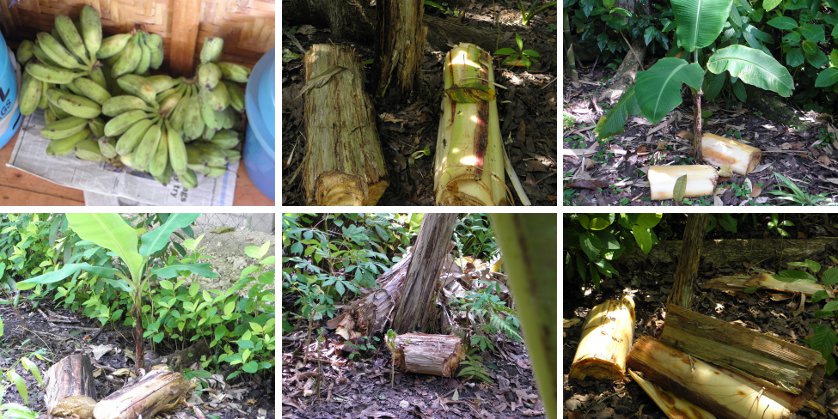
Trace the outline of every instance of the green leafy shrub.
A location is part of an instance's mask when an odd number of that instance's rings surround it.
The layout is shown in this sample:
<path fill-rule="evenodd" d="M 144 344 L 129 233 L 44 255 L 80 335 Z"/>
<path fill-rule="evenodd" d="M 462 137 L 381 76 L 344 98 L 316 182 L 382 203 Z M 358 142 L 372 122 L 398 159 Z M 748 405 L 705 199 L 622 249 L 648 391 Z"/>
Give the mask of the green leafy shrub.
<path fill-rule="evenodd" d="M 490 227 L 488 215 L 484 214 L 476 214 L 472 213 L 461 217 L 456 224 L 454 237 L 455 245 L 460 256 L 471 256 L 488 261 L 498 253 L 498 247 L 495 241 L 494 234 Z"/>
<path fill-rule="evenodd" d="M 493 381 L 489 374 L 489 371 L 483 362 L 482 357 L 473 353 L 469 353 L 460 363 L 460 368 L 457 377 L 480 381 L 481 382 L 489 384 L 493 383 Z"/>
<path fill-rule="evenodd" d="M 63 215 L 56 215 L 27 213 L 28 214 L 0 214 L 0 280 L 0 291 L 17 294 L 16 279 L 24 278 L 43 273 L 55 265 L 60 254 L 53 245 L 56 239 L 61 224 L 65 222 Z"/>
<path fill-rule="evenodd" d="M 502 333 L 514 341 L 521 341 L 519 321 L 511 307 L 508 307 L 501 297 L 501 290 L 499 282 L 489 281 L 483 285 L 480 280 L 474 280 L 472 289 L 466 291 L 465 296 L 454 301 L 452 307 L 463 312 L 470 325 L 469 336 L 470 346 L 484 351 L 489 350 L 494 352 L 495 348 L 493 343 L 496 339 L 495 334 Z"/>
<path fill-rule="evenodd" d="M 34 378 L 38 386 L 43 386 L 43 377 L 38 366 L 28 358 L 32 357 L 45 361 L 42 350 L 34 352 L 27 356 L 22 357 L 4 371 L 0 371 L 0 417 L 12 419 L 36 419 L 38 414 L 25 405 L 29 403 L 29 390 L 23 377 L 16 371 L 18 366 Z M 23 404 L 5 402 L 5 395 L 7 391 L 12 385 L 20 396 L 23 402 Z M 2 319 L 0 319 L 0 339 L 2 339 L 4 334 L 4 329 Z"/>

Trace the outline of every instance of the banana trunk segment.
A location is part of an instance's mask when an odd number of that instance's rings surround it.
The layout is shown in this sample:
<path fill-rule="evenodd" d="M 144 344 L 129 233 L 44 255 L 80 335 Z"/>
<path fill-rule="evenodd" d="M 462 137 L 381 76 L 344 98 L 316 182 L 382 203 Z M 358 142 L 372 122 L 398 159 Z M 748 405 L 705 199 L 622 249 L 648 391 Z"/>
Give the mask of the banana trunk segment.
<path fill-rule="evenodd" d="M 651 199 L 656 200 L 661 200 L 672 199 L 674 195 L 674 188 L 678 179 L 682 176 L 687 175 L 684 197 L 696 197 L 712 195 L 715 188 L 718 177 L 716 169 L 708 165 L 678 165 L 676 166 L 651 166 L 648 170 L 648 178 L 651 190 Z"/>
<path fill-rule="evenodd" d="M 720 167 L 729 166 L 732 172 L 743 175 L 745 175 L 754 170 L 758 165 L 761 159 L 762 153 L 760 149 L 731 139 L 713 134 L 704 133 L 702 137 L 701 147 L 703 159 L 709 164 Z"/>
<path fill-rule="evenodd" d="M 505 184 L 503 147 L 498 117 L 491 55 L 474 44 L 462 43 L 452 49 L 446 56 L 443 67 L 444 93 L 442 101 L 442 116 L 440 120 L 435 158 L 434 186 L 436 203 L 440 205 L 507 205 L 509 194 Z"/>
<path fill-rule="evenodd" d="M 378 137 L 371 101 L 363 89 L 363 70 L 354 49 L 345 45 L 317 44 L 311 47 L 304 58 L 306 84 L 303 89 L 305 100 L 306 153 L 303 165 L 303 184 L 309 205 L 375 205 L 388 185 L 386 168 Z"/>
<path fill-rule="evenodd" d="M 620 300 L 608 300 L 596 306 L 589 312 L 582 330 L 582 337 L 578 346 L 569 374 L 569 378 L 581 380 L 587 377 L 604 380 L 615 380 L 622 379 L 625 374 L 627 356 L 632 343 L 635 325 L 634 301 L 630 295 L 626 295 Z"/>

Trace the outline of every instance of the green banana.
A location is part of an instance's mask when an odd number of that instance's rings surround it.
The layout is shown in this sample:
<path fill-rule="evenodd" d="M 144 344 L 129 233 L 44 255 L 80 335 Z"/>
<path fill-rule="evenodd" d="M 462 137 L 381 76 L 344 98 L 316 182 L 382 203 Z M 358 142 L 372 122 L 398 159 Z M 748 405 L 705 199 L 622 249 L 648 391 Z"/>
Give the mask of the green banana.
<path fill-rule="evenodd" d="M 47 93 L 49 102 L 63 111 L 73 116 L 89 119 L 97 117 L 101 114 L 101 106 L 97 103 L 85 97 L 69 93 L 56 89 L 49 89 Z"/>
<path fill-rule="evenodd" d="M 132 39 L 132 35 L 129 33 L 124 33 L 122 34 L 116 34 L 104 39 L 101 43 L 101 45 L 96 55 L 98 59 L 106 59 L 115 56 L 124 50 Z"/>
<path fill-rule="evenodd" d="M 45 82 L 41 82 L 42 86 L 41 91 L 41 95 L 40 99 L 38 103 L 38 108 L 41 109 L 47 109 L 49 106 L 48 98 L 47 93 L 50 87 L 50 84 Z"/>
<path fill-rule="evenodd" d="M 48 57 L 41 47 L 35 43 L 33 49 L 33 54 L 37 60 L 44 64 L 47 64 L 52 66 L 59 67 L 63 68 Z"/>
<path fill-rule="evenodd" d="M 156 118 L 150 119 L 142 119 L 133 124 L 133 125 L 122 134 L 116 144 L 116 152 L 121 156 L 125 156 L 132 153 L 150 127 L 156 122 Z"/>
<path fill-rule="evenodd" d="M 133 156 L 133 162 L 137 170 L 146 171 L 158 147 L 162 132 L 160 123 L 158 122 L 150 127 L 143 137 L 141 141 L 134 151 Z"/>
<path fill-rule="evenodd" d="M 151 85 L 156 94 L 159 95 L 163 92 L 176 86 L 180 83 L 180 80 L 167 75 L 153 75 L 145 78 L 147 82 Z"/>
<path fill-rule="evenodd" d="M 119 77 L 135 71 L 142 58 L 142 52 L 139 43 L 138 36 L 134 35 L 112 66 L 111 69 L 113 78 Z"/>
<path fill-rule="evenodd" d="M 91 62 L 82 38 L 73 21 L 67 15 L 56 15 L 54 21 L 54 26 L 60 38 L 64 45 L 75 58 L 87 66 L 90 66 Z"/>
<path fill-rule="evenodd" d="M 168 133 L 167 139 L 168 143 L 168 149 L 170 165 L 177 176 L 180 177 L 187 171 L 187 154 L 186 147 L 180 132 L 171 128 L 171 126 L 167 123 L 166 125 Z"/>
<path fill-rule="evenodd" d="M 20 103 L 19 107 L 21 114 L 26 115 L 32 114 L 38 106 L 42 94 L 41 90 L 44 84 L 27 73 L 24 73 L 20 92 Z"/>
<path fill-rule="evenodd" d="M 155 151 L 149 163 L 148 172 L 156 179 L 161 179 L 166 170 L 169 162 L 168 147 L 168 134 L 167 130 L 163 129 Z"/>
<path fill-rule="evenodd" d="M 145 77 L 134 74 L 127 74 L 117 79 L 117 84 L 126 92 L 135 95 L 150 104 L 156 104 L 156 92 L 153 86 Z"/>
<path fill-rule="evenodd" d="M 221 62 L 217 64 L 222 74 L 223 78 L 227 80 L 239 83 L 247 83 L 249 76 L 251 70 L 247 67 L 240 64 L 228 62 Z"/>
<path fill-rule="evenodd" d="M 145 38 L 145 33 L 140 33 L 139 40 L 138 42 L 141 50 L 141 58 L 134 72 L 134 73 L 139 74 L 146 74 L 149 70 L 151 62 L 151 49 L 146 45 Z"/>
<path fill-rule="evenodd" d="M 70 117 L 71 115 L 67 113 L 52 103 L 48 101 L 47 102 L 47 107 L 52 110 L 53 114 L 55 115 L 57 119 L 62 119 Z M 55 90 L 51 88 L 46 91 L 47 92 L 46 96 L 48 97 L 48 92 L 51 90 Z"/>
<path fill-rule="evenodd" d="M 201 100 L 199 109 L 202 116 L 203 121 L 208 128 L 217 130 L 221 128 L 221 123 L 218 118 L 217 114 L 213 108 L 209 106 L 209 104 Z"/>
<path fill-rule="evenodd" d="M 217 62 L 220 58 L 223 50 L 224 40 L 218 37 L 209 37 L 206 38 L 200 54 L 201 63 Z"/>
<path fill-rule="evenodd" d="M 90 133 L 89 130 L 83 130 L 68 137 L 50 142 L 46 150 L 47 154 L 53 156 L 59 156 L 68 154 L 74 151 L 76 145 L 90 137 Z"/>
<path fill-rule="evenodd" d="M 183 126 L 182 130 L 185 137 L 189 139 L 198 139 L 202 134 L 206 125 L 201 113 L 201 106 L 200 101 L 197 96 L 192 96 L 185 104 L 186 107 L 183 112 Z"/>
<path fill-rule="evenodd" d="M 224 149 L 230 149 L 234 148 L 238 146 L 240 142 L 239 136 L 237 132 L 232 130 L 220 130 L 208 141 L 215 146 Z"/>
<path fill-rule="evenodd" d="M 102 112 L 106 115 L 112 117 L 119 115 L 131 110 L 140 110 L 148 112 L 154 112 L 155 109 L 139 97 L 130 95 L 122 95 L 118 96 L 113 96 L 102 104 Z"/>
<path fill-rule="evenodd" d="M 44 116 L 45 124 L 49 124 L 54 122 L 58 120 L 58 119 L 52 111 L 52 110 L 48 108 L 44 110 Z"/>
<path fill-rule="evenodd" d="M 35 44 L 30 40 L 23 40 L 19 45 L 16 52 L 16 58 L 19 64 L 25 64 L 31 60 L 34 56 L 34 50 Z"/>
<path fill-rule="evenodd" d="M 78 89 L 78 94 L 85 96 L 101 105 L 102 105 L 111 98 L 110 92 L 89 78 L 80 77 L 74 80 L 74 81 L 68 85 L 77 89 Z"/>
<path fill-rule="evenodd" d="M 98 139 L 104 137 L 104 129 L 105 123 L 99 118 L 96 118 L 88 120 L 88 126 L 94 137 Z"/>
<path fill-rule="evenodd" d="M 102 44 L 102 27 L 100 14 L 97 9 L 86 4 L 82 9 L 79 17 L 80 23 L 81 35 L 91 63 L 95 60 Z"/>
<path fill-rule="evenodd" d="M 115 146 L 116 142 L 112 139 L 105 137 L 101 137 L 97 142 L 99 151 L 101 155 L 108 159 L 112 159 L 116 158 L 118 154 Z"/>
<path fill-rule="evenodd" d="M 105 136 L 113 138 L 125 132 L 133 125 L 137 122 L 143 119 L 148 119 L 151 115 L 142 110 L 131 110 L 118 115 L 107 122 L 105 126 Z"/>
<path fill-rule="evenodd" d="M 75 145 L 75 156 L 82 160 L 97 162 L 102 162 L 107 160 L 100 151 L 97 141 L 88 138 Z"/>
<path fill-rule="evenodd" d="M 202 102 L 207 104 L 211 109 L 218 111 L 224 110 L 229 104 L 230 97 L 225 84 L 221 83 L 212 89 L 202 89 L 200 95 Z"/>
<path fill-rule="evenodd" d="M 57 67 L 47 64 L 33 62 L 26 65 L 25 71 L 33 77 L 44 82 L 54 84 L 66 84 L 71 82 L 80 76 L 82 74 L 63 68 Z"/>
<path fill-rule="evenodd" d="M 197 178 L 196 174 L 191 170 L 187 170 L 179 175 L 178 173 L 178 178 L 182 186 L 186 189 L 193 189 L 198 186 Z"/>
<path fill-rule="evenodd" d="M 151 49 L 151 69 L 159 69 L 163 62 L 164 58 L 164 52 L 163 41 L 161 36 L 157 34 L 149 34 L 146 40 L 147 44 Z"/>
<path fill-rule="evenodd" d="M 86 66 L 82 64 L 56 39 L 50 34 L 46 32 L 39 32 L 36 36 L 38 46 L 51 60 L 60 66 L 67 69 L 75 69 L 82 70 L 86 69 Z"/>
<path fill-rule="evenodd" d="M 102 67 L 97 67 L 89 73 L 88 77 L 99 85 L 103 88 L 108 89 L 108 85 L 106 76 Z"/>
<path fill-rule="evenodd" d="M 228 82 L 224 82 L 227 88 L 229 96 L 229 104 L 235 111 L 240 112 L 244 111 L 245 101 L 245 92 L 244 88 L 234 83 Z"/>
<path fill-rule="evenodd" d="M 539 392 L 548 418 L 557 418 L 558 379 L 557 322 L 557 216 L 553 214 L 511 214 L 490 214 L 491 224 L 502 252 L 508 275 L 508 284 L 514 299 Z"/>
<path fill-rule="evenodd" d="M 169 115 L 183 98 L 187 87 L 188 86 L 182 84 L 177 87 L 170 89 L 158 95 L 158 99 L 161 115 Z"/>
<path fill-rule="evenodd" d="M 221 79 L 221 71 L 215 63 L 210 62 L 200 64 L 197 71 L 198 81 L 202 88 L 209 89 L 214 89 Z"/>
<path fill-rule="evenodd" d="M 41 130 L 41 137 L 51 140 L 58 140 L 69 137 L 88 128 L 87 127 L 87 119 L 72 116 L 47 123 Z"/>

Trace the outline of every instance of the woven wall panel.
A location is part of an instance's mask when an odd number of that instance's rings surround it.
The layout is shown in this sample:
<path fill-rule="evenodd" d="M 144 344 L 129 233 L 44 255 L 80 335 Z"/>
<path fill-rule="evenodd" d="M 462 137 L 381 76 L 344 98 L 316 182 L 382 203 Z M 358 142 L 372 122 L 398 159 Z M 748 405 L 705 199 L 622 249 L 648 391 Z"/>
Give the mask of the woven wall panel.
<path fill-rule="evenodd" d="M 256 62 L 263 54 L 275 46 L 275 2 L 262 0 L 204 0 L 202 4 L 202 11 L 198 37 L 198 50 L 202 46 L 206 37 L 219 36 L 225 39 L 224 59 L 251 64 Z"/>

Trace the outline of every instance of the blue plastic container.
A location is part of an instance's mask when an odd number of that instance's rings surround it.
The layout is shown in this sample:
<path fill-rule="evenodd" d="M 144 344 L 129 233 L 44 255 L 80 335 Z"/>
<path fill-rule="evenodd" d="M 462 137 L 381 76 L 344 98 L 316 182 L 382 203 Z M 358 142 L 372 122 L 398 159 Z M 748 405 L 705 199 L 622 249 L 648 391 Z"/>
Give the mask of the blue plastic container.
<path fill-rule="evenodd" d="M 249 176 L 253 182 L 262 193 L 271 199 L 275 199 L 275 50 L 272 49 L 262 57 L 253 69 L 247 84 L 245 102 L 248 121 L 243 158 L 245 167 Z"/>
<path fill-rule="evenodd" d="M 18 97 L 18 75 L 15 67 L 16 63 L 12 51 L 7 47 L 4 36 L 0 35 L 0 148 L 4 147 L 19 129 L 23 120 L 19 110 Z"/>

